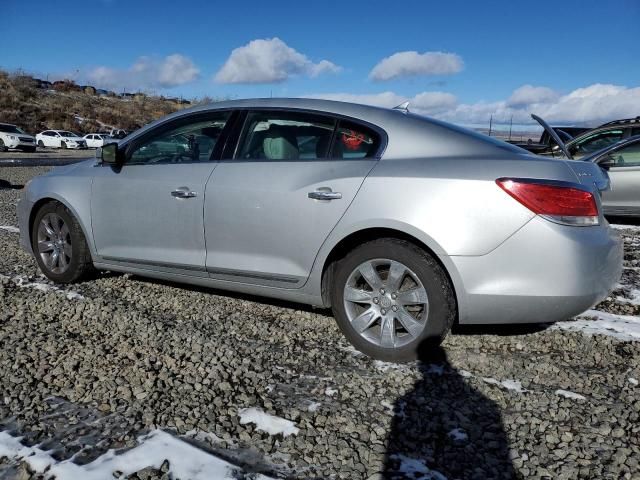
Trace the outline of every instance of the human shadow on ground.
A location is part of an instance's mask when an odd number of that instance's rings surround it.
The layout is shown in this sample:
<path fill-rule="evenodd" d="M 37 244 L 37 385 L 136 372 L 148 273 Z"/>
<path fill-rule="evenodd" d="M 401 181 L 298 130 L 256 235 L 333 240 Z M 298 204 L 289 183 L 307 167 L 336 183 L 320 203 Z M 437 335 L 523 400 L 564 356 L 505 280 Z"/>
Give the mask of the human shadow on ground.
<path fill-rule="evenodd" d="M 470 386 L 459 372 L 449 364 L 445 350 L 438 346 L 425 341 L 420 347 L 418 367 L 421 375 L 409 392 L 398 399 L 394 406 L 394 417 L 387 441 L 387 450 L 382 477 L 388 480 L 410 478 L 418 478 L 427 480 L 456 479 L 509 479 L 518 478 L 510 457 L 508 440 L 502 421 L 501 411 L 497 404 Z"/>
<path fill-rule="evenodd" d="M 13 184 L 6 180 L 2 179 L 0 179 L 0 190 L 7 189 L 14 189 L 18 190 L 23 188 L 25 186 L 21 185 L 17 185 Z"/>

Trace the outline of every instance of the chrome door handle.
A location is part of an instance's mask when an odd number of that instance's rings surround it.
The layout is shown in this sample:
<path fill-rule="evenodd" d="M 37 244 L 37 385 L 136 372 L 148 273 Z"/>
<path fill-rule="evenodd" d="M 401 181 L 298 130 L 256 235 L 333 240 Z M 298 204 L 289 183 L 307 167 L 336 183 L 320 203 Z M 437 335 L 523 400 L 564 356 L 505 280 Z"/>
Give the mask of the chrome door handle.
<path fill-rule="evenodd" d="M 342 198 L 342 194 L 339 192 L 316 190 L 318 191 L 308 192 L 308 198 L 319 200 L 333 200 Z"/>
<path fill-rule="evenodd" d="M 180 187 L 180 188 L 173 191 L 171 191 L 171 196 L 175 197 L 176 198 L 192 198 L 197 196 L 197 192 L 191 191 L 186 187 Z"/>

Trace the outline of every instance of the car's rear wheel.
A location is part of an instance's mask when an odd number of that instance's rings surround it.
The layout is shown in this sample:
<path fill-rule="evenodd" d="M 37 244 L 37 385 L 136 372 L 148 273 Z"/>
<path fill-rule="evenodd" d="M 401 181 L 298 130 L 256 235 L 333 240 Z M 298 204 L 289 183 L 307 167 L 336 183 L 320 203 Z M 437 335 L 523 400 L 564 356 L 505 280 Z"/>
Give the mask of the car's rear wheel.
<path fill-rule="evenodd" d="M 91 256 L 81 227 L 75 218 L 64 205 L 54 201 L 46 204 L 40 208 L 35 217 L 32 228 L 32 248 L 37 262 L 41 270 L 49 279 L 59 283 L 71 283 L 79 280 L 92 270 Z"/>
<path fill-rule="evenodd" d="M 366 243 L 354 249 L 338 262 L 333 275 L 331 296 L 333 312 L 339 326 L 349 341 L 360 351 L 379 360 L 398 362 L 410 361 L 417 358 L 420 345 L 428 340 L 431 345 L 442 341 L 451 328 L 456 316 L 456 303 L 453 289 L 447 276 L 440 264 L 424 250 L 407 241 L 391 238 L 383 238 Z"/>
<path fill-rule="evenodd" d="M 40 140 L 37 142 L 37 146 L 41 148 L 44 148 L 45 146 L 42 140 Z"/>
<path fill-rule="evenodd" d="M 67 148 L 67 146 L 66 142 L 62 141 L 60 144 L 60 148 L 65 149 Z"/>
<path fill-rule="evenodd" d="M 0 152 L 4 152 L 8 151 L 8 149 L 4 143 L 4 142 L 1 138 L 0 140 Z"/>

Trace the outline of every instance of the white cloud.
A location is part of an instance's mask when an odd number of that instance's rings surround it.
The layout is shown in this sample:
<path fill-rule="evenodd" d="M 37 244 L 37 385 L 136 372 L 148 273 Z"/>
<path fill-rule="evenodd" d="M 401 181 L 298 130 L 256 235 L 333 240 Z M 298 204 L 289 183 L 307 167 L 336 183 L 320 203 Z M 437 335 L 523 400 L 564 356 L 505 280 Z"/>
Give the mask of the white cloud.
<path fill-rule="evenodd" d="M 527 105 L 535 103 L 546 103 L 554 101 L 559 97 L 558 93 L 552 89 L 547 87 L 538 87 L 526 84 L 520 87 L 514 91 L 508 101 L 509 106 L 518 106 Z"/>
<path fill-rule="evenodd" d="M 384 81 L 402 77 L 423 75 L 450 75 L 460 72 L 463 68 L 463 62 L 461 57 L 456 54 L 440 52 L 426 52 L 422 54 L 415 51 L 405 51 L 403 52 L 398 52 L 380 61 L 370 72 L 369 78 L 376 81 Z"/>
<path fill-rule="evenodd" d="M 128 90 L 142 90 L 150 88 L 168 88 L 186 84 L 195 80 L 198 76 L 200 71 L 189 58 L 179 54 L 172 54 L 160 60 L 147 57 L 140 57 L 129 69 L 117 69 L 104 66 L 95 67 L 86 74 L 87 79 L 91 84 L 101 88 L 118 89 L 124 88 Z"/>
<path fill-rule="evenodd" d="M 408 100 L 410 111 L 465 125 L 488 125 L 491 115 L 495 124 L 508 124 L 512 117 L 514 124 L 523 124 L 538 125 L 529 115 L 534 113 L 555 124 L 582 124 L 592 126 L 615 119 L 634 117 L 640 113 L 640 87 L 629 88 L 624 86 L 601 84 L 594 84 L 562 95 L 547 87 L 534 87 L 526 85 L 515 90 L 508 99 L 493 102 L 457 103 L 455 95 L 443 92 L 423 92 L 411 97 L 401 95 L 391 91 L 374 94 L 329 93 L 309 95 L 314 98 L 321 98 L 374 105 L 385 107 L 392 107 Z"/>
<path fill-rule="evenodd" d="M 249 84 L 264 83 L 277 83 L 286 81 L 291 75 L 307 75 L 314 77 L 324 73 L 338 73 L 342 68 L 327 60 L 322 60 L 315 64 L 305 55 L 297 51 L 276 37 L 270 39 L 256 39 L 243 46 L 234 49 L 220 70 L 214 75 L 214 80 L 219 83 L 245 83 Z"/>

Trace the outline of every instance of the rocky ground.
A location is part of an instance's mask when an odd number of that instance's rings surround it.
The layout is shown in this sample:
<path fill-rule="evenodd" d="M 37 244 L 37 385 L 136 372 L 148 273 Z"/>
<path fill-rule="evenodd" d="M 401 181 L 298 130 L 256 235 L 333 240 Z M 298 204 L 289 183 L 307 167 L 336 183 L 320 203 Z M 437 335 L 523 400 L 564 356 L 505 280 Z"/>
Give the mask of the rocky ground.
<path fill-rule="evenodd" d="M 640 479 L 640 343 L 623 332 L 617 338 L 591 327 L 618 321 L 634 330 L 640 314 L 640 227 L 620 228 L 626 244 L 624 276 L 618 288 L 573 330 L 549 327 L 461 329 L 446 339 L 442 350 L 420 363 L 401 366 L 372 361 L 354 351 L 344 340 L 329 313 L 300 306 L 106 273 L 71 288 L 52 286 L 41 277 L 34 261 L 17 246 L 15 206 L 22 184 L 46 168 L 0 167 L 0 478 L 45 478 L 64 468 L 99 463 L 108 449 L 127 449 L 164 430 L 240 467 L 228 478 L 256 478 L 255 472 L 286 478 L 364 478 L 483 479 L 487 478 Z M 167 478 L 192 475 L 171 468 L 178 460 L 168 448 L 142 469 L 113 468 L 113 476 L 123 478 Z M 262 412 L 279 418 L 266 425 L 248 419 L 248 412 Z M 25 447 L 20 455 L 6 447 L 12 440 Z M 44 453 L 50 466 L 37 463 Z"/>

